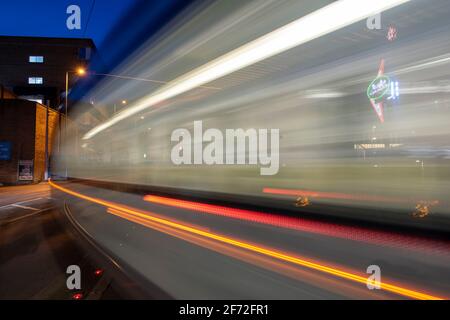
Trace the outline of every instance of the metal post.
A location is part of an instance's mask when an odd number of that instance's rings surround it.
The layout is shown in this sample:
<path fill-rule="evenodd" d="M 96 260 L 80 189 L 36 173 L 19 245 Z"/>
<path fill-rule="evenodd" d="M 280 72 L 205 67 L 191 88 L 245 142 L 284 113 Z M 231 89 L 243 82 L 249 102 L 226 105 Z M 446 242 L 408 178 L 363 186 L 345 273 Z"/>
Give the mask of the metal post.
<path fill-rule="evenodd" d="M 66 84 L 65 89 L 66 94 L 65 99 L 65 118 L 64 125 L 65 123 L 64 136 L 64 142 L 66 145 L 66 151 L 67 149 L 67 124 L 68 104 L 68 95 L 69 77 L 69 73 L 67 70 L 65 77 Z M 65 176 L 67 180 L 68 173 L 67 164 L 67 155 L 64 155 L 65 172 Z"/>
<path fill-rule="evenodd" d="M 49 149 L 48 151 L 49 146 L 48 142 L 49 128 L 49 107 L 50 106 L 46 105 L 46 123 L 45 142 L 45 163 L 44 180 L 47 181 L 48 181 L 49 175 Z"/>

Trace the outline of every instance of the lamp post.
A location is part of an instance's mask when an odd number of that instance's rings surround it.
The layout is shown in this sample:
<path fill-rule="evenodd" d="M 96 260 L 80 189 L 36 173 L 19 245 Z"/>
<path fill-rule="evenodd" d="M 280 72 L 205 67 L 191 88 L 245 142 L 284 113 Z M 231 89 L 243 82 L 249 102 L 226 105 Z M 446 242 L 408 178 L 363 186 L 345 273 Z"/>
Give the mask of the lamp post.
<path fill-rule="evenodd" d="M 127 79 L 151 82 L 160 83 L 168 83 L 166 82 L 140 78 L 117 75 L 104 73 L 99 73 L 92 71 L 88 72 L 85 68 L 81 67 L 77 69 L 72 71 L 66 71 L 65 78 L 65 108 L 64 113 L 65 117 L 64 126 L 64 141 L 66 142 L 67 138 L 67 134 L 68 106 L 68 102 L 69 80 L 69 74 L 76 74 L 79 76 L 91 75 L 100 76 L 112 77 L 116 78 Z M 68 175 L 67 158 L 64 159 L 65 167 L 65 174 L 66 180 Z M 125 105 L 128 103 L 127 100 L 122 100 L 120 104 Z M 116 104 L 114 107 L 116 110 Z"/>
<path fill-rule="evenodd" d="M 84 76 L 86 74 L 86 70 L 81 67 L 74 71 L 66 71 L 65 78 L 65 110 L 64 115 L 65 113 L 64 130 L 64 142 L 67 142 L 67 130 L 68 110 L 68 101 L 69 81 L 69 73 L 74 73 L 80 76 Z M 67 155 L 66 155 L 64 160 L 65 166 L 65 178 L 67 179 L 68 174 L 67 159 Z"/>

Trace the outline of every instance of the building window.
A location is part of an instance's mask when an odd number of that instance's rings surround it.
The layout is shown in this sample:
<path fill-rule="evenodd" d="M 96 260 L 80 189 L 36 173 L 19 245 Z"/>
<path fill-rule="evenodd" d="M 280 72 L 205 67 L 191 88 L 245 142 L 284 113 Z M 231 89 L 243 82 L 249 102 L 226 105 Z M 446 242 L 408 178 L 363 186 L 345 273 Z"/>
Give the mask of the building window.
<path fill-rule="evenodd" d="M 43 84 L 43 78 L 41 77 L 29 77 L 28 79 L 28 83 L 31 84 Z"/>
<path fill-rule="evenodd" d="M 29 56 L 29 62 L 32 63 L 43 63 L 44 61 L 44 57 L 42 56 Z"/>

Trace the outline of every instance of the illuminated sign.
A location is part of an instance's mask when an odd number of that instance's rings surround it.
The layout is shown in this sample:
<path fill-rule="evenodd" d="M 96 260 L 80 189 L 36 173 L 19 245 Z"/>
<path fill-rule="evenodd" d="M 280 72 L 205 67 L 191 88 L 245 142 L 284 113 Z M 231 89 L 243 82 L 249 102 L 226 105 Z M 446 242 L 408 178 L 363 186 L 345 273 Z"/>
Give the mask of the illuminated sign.
<path fill-rule="evenodd" d="M 367 90 L 367 95 L 369 99 L 372 99 L 376 101 L 381 100 L 386 94 L 391 87 L 391 81 L 389 77 L 385 75 L 381 75 L 376 78 L 376 79 L 372 81 Z"/>
<path fill-rule="evenodd" d="M 384 121 L 384 105 L 385 101 L 390 100 L 395 100 L 399 98 L 399 81 L 393 81 L 391 78 L 384 74 L 384 60 L 381 61 L 379 68 L 377 77 L 372 81 L 367 89 L 367 95 L 373 109 L 377 115 L 381 123 L 385 122 Z"/>
<path fill-rule="evenodd" d="M 399 82 L 397 81 L 391 81 L 390 84 L 390 96 L 386 98 L 388 99 L 386 100 L 394 100 L 398 99 L 400 94 L 399 93 Z"/>
<path fill-rule="evenodd" d="M 32 181 L 33 179 L 33 172 L 34 174 L 33 165 L 33 160 L 19 160 L 18 165 L 18 180 L 21 181 Z"/>
<path fill-rule="evenodd" d="M 11 146 L 12 146 L 11 142 L 7 141 L 0 141 L 0 160 L 2 160 L 7 161 L 11 159 Z"/>
<path fill-rule="evenodd" d="M 388 30 L 387 36 L 386 36 L 389 41 L 393 41 L 396 40 L 397 36 L 397 30 L 394 26 L 390 26 Z"/>
<path fill-rule="evenodd" d="M 395 148 L 398 148 L 402 146 L 402 144 L 394 144 L 390 143 L 392 144 L 356 144 L 354 145 L 354 149 L 358 150 L 375 149 Z"/>

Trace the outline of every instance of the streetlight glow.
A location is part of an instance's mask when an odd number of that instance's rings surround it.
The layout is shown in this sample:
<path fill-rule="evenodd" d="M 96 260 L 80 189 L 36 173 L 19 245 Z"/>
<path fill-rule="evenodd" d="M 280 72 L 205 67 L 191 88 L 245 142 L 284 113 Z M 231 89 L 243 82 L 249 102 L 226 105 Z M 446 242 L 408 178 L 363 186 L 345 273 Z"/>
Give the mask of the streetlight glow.
<path fill-rule="evenodd" d="M 80 67 L 81 68 L 78 68 L 76 73 L 81 76 L 85 75 L 86 74 L 86 70 L 84 68 Z"/>

